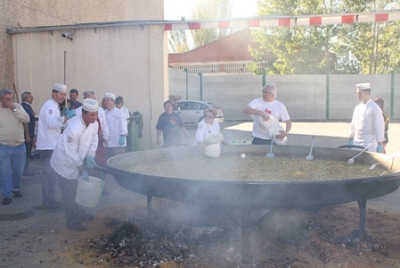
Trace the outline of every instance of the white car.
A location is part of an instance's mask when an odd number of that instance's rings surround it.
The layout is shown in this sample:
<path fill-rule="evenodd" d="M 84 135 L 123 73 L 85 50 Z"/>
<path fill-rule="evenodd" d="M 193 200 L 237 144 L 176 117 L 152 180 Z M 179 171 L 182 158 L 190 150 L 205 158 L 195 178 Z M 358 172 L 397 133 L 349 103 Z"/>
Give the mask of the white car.
<path fill-rule="evenodd" d="M 173 104 L 173 111 L 179 114 L 184 124 L 188 126 L 192 125 L 197 127 L 197 123 L 202 119 L 204 114 L 204 110 L 210 107 L 216 109 L 217 113 L 215 120 L 216 122 L 220 123 L 224 122 L 224 116 L 222 110 L 218 107 L 212 103 L 203 101 L 187 100 L 183 101 L 178 101 Z"/>

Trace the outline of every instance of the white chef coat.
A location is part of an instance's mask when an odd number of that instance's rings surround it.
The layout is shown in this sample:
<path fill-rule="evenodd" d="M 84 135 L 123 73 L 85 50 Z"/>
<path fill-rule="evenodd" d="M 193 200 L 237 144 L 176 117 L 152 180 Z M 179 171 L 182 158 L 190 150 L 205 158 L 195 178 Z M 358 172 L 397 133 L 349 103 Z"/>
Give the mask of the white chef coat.
<path fill-rule="evenodd" d="M 130 114 L 128 109 L 124 106 L 122 106 L 121 109 L 125 117 L 126 122 L 129 123 L 128 121 L 130 118 Z"/>
<path fill-rule="evenodd" d="M 368 150 L 369 151 L 376 152 L 378 142 L 382 142 L 385 140 L 384 135 L 384 121 L 381 108 L 373 101 L 370 98 L 365 104 L 361 103 L 356 106 L 354 110 L 351 125 L 350 138 L 353 138 L 353 145 L 359 145 L 365 147 L 372 143 Z"/>
<path fill-rule="evenodd" d="M 205 142 L 205 143 L 209 140 L 216 140 L 220 139 L 221 141 L 223 140 L 223 136 L 220 132 L 220 126 L 218 122 L 213 121 L 212 125 L 206 123 L 203 118 L 203 120 L 198 123 L 198 126 L 195 137 L 195 143 L 200 142 L 198 141 Z"/>
<path fill-rule="evenodd" d="M 279 120 L 284 121 L 290 120 L 290 117 L 285 106 L 280 102 L 276 100 L 269 102 L 264 101 L 263 98 L 258 98 L 251 101 L 248 105 L 250 107 L 257 110 L 262 111 L 268 114 L 273 116 Z M 268 130 L 261 126 L 256 119 L 255 115 L 254 118 L 252 136 L 255 137 L 268 140 L 272 138 Z"/>
<path fill-rule="evenodd" d="M 86 126 L 81 116 L 74 116 L 70 121 L 68 126 L 60 137 L 50 159 L 50 163 L 53 169 L 61 176 L 67 179 L 77 179 L 79 176 L 79 169 L 78 167 L 82 165 L 84 160 L 87 156 L 95 157 L 98 144 L 98 125 L 97 121 Z"/>
<path fill-rule="evenodd" d="M 60 114 L 59 104 L 55 100 L 51 98 L 43 104 L 40 110 L 39 114 L 37 134 L 36 149 L 39 150 L 52 150 L 54 149 L 61 134 L 62 128 L 67 125 L 64 123 L 65 117 Z"/>
<path fill-rule="evenodd" d="M 121 110 L 115 107 L 110 110 L 105 110 L 105 115 L 109 131 L 108 147 L 125 147 L 126 145 L 126 136 L 128 133 L 126 119 Z M 119 142 L 120 136 L 125 136 L 125 142 L 123 146 L 119 145 Z"/>
<path fill-rule="evenodd" d="M 102 136 L 103 134 L 103 139 L 104 139 L 108 140 L 109 136 L 109 131 L 106 119 L 104 110 L 103 109 L 99 107 L 98 110 L 98 116 L 101 126 Z M 82 106 L 74 110 L 76 111 L 76 116 L 79 117 L 82 115 Z"/>

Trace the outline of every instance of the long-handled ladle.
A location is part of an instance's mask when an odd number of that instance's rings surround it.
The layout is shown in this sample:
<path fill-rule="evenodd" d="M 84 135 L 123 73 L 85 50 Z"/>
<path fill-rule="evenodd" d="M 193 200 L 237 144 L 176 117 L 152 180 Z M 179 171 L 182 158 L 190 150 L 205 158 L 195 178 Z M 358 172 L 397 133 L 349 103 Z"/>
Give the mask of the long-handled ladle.
<path fill-rule="evenodd" d="M 378 162 L 373 164 L 369 167 L 369 170 L 373 170 L 377 165 L 380 165 L 388 161 L 393 159 L 393 157 L 388 159 L 387 159 L 382 162 Z"/>
<path fill-rule="evenodd" d="M 314 136 L 312 136 L 311 148 L 310 151 L 309 155 L 306 156 L 306 160 L 313 160 L 314 158 L 312 154 L 313 147 L 314 143 Z"/>
<path fill-rule="evenodd" d="M 274 153 L 272 152 L 273 148 L 273 143 L 274 135 L 272 135 L 271 142 L 270 152 L 265 155 L 270 158 L 274 158 Z"/>
<path fill-rule="evenodd" d="M 369 148 L 372 144 L 373 143 L 369 143 L 369 145 L 358 154 L 351 158 L 347 161 L 347 164 L 351 165 L 354 164 L 354 159 L 359 156 Z"/>

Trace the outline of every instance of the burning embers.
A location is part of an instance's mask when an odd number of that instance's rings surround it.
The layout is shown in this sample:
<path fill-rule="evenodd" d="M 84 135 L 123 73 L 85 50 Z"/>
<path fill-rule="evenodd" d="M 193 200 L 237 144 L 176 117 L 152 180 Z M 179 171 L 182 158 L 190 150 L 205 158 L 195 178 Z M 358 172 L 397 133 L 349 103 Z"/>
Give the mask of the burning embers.
<path fill-rule="evenodd" d="M 127 265 L 137 267 L 158 267 L 164 263 L 173 261 L 177 263 L 187 262 L 196 263 L 200 256 L 208 252 L 210 243 L 214 243 L 218 240 L 225 236 L 225 231 L 217 227 L 191 227 L 183 224 L 179 225 L 159 222 L 153 220 L 148 222 L 144 219 L 135 219 L 127 222 L 113 221 L 110 225 L 115 229 L 109 237 L 104 236 L 90 241 L 93 246 L 104 251 L 108 252 L 111 257 L 110 265 Z"/>

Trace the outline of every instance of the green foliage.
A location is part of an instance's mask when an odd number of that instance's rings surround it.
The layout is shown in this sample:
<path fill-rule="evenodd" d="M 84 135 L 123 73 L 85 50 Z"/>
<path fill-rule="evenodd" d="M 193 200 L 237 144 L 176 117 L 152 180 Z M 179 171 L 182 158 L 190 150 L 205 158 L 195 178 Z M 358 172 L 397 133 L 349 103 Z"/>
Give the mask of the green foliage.
<path fill-rule="evenodd" d="M 324 73 L 328 71 L 334 73 L 362 73 L 366 74 L 381 73 L 386 73 L 392 70 L 399 70 L 399 62 L 400 50 L 398 44 L 400 40 L 400 22 L 389 22 L 387 23 L 366 23 L 344 24 L 321 26 L 309 26 L 277 27 L 252 31 L 254 40 L 260 44 L 259 50 L 250 50 L 255 62 L 265 62 L 267 59 L 260 59 L 260 50 L 265 49 L 275 54 L 276 58 L 264 65 L 268 74 L 283 74 Z M 260 0 L 258 4 L 258 16 L 297 16 L 313 14 L 336 14 L 366 12 L 383 9 L 391 0 L 345 0 L 341 1 L 335 0 Z M 252 66 L 255 72 L 260 72 L 255 69 L 256 64 Z"/>
<path fill-rule="evenodd" d="M 229 0 L 201 0 L 196 8 L 192 12 L 192 16 L 191 20 L 205 20 L 228 19 L 232 16 L 232 6 Z M 229 29 L 207 29 L 203 30 L 195 30 L 191 31 L 191 35 L 193 40 L 194 49 L 195 48 L 202 46 L 226 36 L 230 33 Z"/>
<path fill-rule="evenodd" d="M 169 53 L 183 53 L 189 51 L 188 42 L 187 38 L 186 31 L 182 30 L 178 30 L 176 31 L 169 31 L 168 34 L 168 49 Z M 181 19 L 183 22 L 185 19 L 183 16 Z"/>

